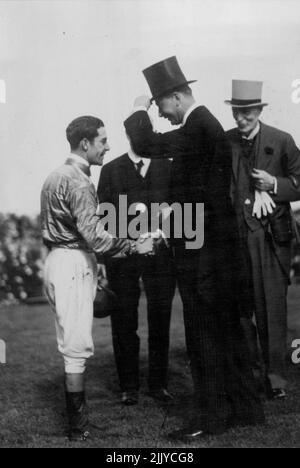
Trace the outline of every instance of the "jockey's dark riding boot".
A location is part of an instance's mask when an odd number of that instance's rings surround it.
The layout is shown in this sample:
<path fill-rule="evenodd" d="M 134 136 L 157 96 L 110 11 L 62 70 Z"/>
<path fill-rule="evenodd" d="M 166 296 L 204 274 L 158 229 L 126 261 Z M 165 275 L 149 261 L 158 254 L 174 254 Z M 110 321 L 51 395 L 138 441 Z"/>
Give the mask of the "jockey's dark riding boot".
<path fill-rule="evenodd" d="M 66 391 L 66 401 L 67 411 L 69 423 L 69 429 L 68 436 L 70 441 L 84 441 L 90 436 L 88 429 L 89 425 L 88 412 L 86 403 L 85 398 L 85 392 L 77 392 L 71 393 Z"/>

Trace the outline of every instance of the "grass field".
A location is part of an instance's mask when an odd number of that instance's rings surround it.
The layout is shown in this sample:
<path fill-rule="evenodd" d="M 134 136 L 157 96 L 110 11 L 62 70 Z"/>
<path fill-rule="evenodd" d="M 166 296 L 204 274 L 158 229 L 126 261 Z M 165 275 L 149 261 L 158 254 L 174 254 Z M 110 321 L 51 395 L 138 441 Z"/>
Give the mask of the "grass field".
<path fill-rule="evenodd" d="M 63 369 L 61 359 L 56 349 L 53 317 L 47 305 L 3 307 L 0 312 L 0 338 L 7 342 L 7 365 L 0 365 L 0 447 L 79 447 L 79 443 L 71 444 L 64 438 L 65 418 L 65 409 L 62 382 Z M 94 333 L 96 352 L 88 367 L 87 384 L 88 399 L 92 422 L 99 427 L 93 430 L 93 439 L 86 443 L 87 447 L 123 448 L 162 447 L 167 448 L 180 447 L 166 440 L 166 434 L 181 425 L 191 409 L 190 397 L 192 385 L 185 353 L 184 333 L 180 298 L 176 296 L 172 321 L 169 389 L 176 395 L 176 404 L 167 409 L 155 402 L 147 396 L 147 331 L 145 317 L 145 298 L 141 300 L 140 324 L 141 348 L 141 367 L 142 383 L 140 405 L 133 407 L 122 407 L 119 402 L 119 391 L 112 351 L 110 326 L 109 319 L 95 320 Z M 257 428 L 241 428 L 229 431 L 224 435 L 207 439 L 198 446 L 205 447 L 300 447 L 300 365 L 289 365 L 290 388 L 288 398 L 283 402 L 266 402 L 267 425 Z M 293 285 L 290 290 L 289 299 L 290 312 L 288 341 L 289 347 L 293 338 L 300 338 L 300 286 Z"/>

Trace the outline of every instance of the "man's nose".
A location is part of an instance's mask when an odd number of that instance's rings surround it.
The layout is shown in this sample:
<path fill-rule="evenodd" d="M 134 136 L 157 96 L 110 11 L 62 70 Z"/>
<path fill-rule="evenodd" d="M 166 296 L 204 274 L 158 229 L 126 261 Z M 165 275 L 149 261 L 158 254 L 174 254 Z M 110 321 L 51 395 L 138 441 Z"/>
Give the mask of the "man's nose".
<path fill-rule="evenodd" d="M 241 122 L 244 118 L 242 114 L 237 113 L 235 117 L 235 118 L 237 122 Z"/>
<path fill-rule="evenodd" d="M 110 147 L 108 143 L 106 143 L 105 147 L 106 151 L 109 151 L 110 149 Z"/>

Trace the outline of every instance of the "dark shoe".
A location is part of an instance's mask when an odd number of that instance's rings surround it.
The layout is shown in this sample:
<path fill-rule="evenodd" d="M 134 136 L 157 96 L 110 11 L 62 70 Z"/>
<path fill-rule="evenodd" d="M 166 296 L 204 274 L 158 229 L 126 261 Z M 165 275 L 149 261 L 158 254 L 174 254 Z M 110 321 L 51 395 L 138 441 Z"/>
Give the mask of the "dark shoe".
<path fill-rule="evenodd" d="M 121 403 L 126 406 L 130 406 L 137 405 L 138 403 L 139 398 L 138 393 L 137 391 L 126 391 L 128 392 L 123 392 L 121 398 Z"/>
<path fill-rule="evenodd" d="M 89 431 L 85 431 L 83 432 L 79 430 L 71 430 L 73 431 L 69 431 L 68 438 L 70 442 L 82 441 L 83 442 L 90 438 L 90 433 Z"/>
<path fill-rule="evenodd" d="M 274 400 L 279 399 L 284 399 L 286 396 L 287 395 L 285 390 L 281 388 L 273 388 L 275 389 L 270 389 L 267 394 L 268 399 Z"/>
<path fill-rule="evenodd" d="M 157 400 L 161 402 L 168 403 L 172 403 L 170 402 L 174 401 L 174 397 L 164 388 L 161 388 L 161 389 L 150 391 L 149 394 L 150 397 Z"/>
<path fill-rule="evenodd" d="M 206 438 L 210 436 L 214 436 L 223 434 L 229 428 L 228 424 L 228 420 L 210 421 L 208 428 L 206 424 L 204 428 L 204 422 L 199 421 L 199 418 L 195 417 L 189 421 L 188 425 L 180 430 L 175 431 L 169 434 L 168 438 L 172 440 L 182 441 L 186 443 L 191 443 L 199 441 Z"/>
<path fill-rule="evenodd" d="M 193 430 L 187 430 L 183 429 L 174 431 L 172 433 L 168 434 L 168 439 L 172 440 L 173 441 L 180 441 L 186 443 L 191 443 L 199 441 L 209 437 L 209 433 L 199 428 L 197 430 L 196 428 Z"/>
<path fill-rule="evenodd" d="M 66 401 L 68 418 L 69 422 L 69 426 L 68 437 L 70 441 L 86 441 L 90 434 L 88 430 L 89 425 L 88 412 L 85 399 L 85 392 L 76 392 L 74 393 L 66 392 Z"/>

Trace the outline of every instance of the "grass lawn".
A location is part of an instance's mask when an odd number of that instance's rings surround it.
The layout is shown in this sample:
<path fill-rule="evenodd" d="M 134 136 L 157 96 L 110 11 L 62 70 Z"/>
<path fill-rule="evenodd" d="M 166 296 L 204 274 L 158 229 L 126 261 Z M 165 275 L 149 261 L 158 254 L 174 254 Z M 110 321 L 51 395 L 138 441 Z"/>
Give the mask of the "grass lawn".
<path fill-rule="evenodd" d="M 0 447 L 77 447 L 82 444 L 68 442 L 64 437 L 65 419 L 65 407 L 62 383 L 63 365 L 56 348 L 53 316 L 47 305 L 23 305 L 0 309 L 0 338 L 7 342 L 7 365 L 0 365 Z M 85 447 L 126 448 L 159 447 L 169 448 L 180 447 L 166 440 L 166 434 L 181 425 L 191 409 L 191 398 L 192 385 L 185 353 L 184 331 L 180 298 L 176 295 L 172 322 L 170 364 L 170 391 L 176 395 L 176 404 L 168 409 L 166 418 L 166 408 L 158 404 L 147 396 L 147 336 L 145 298 L 141 298 L 140 326 L 141 346 L 141 369 L 142 383 L 140 405 L 133 407 L 122 407 L 119 402 L 119 390 L 112 350 L 110 324 L 109 319 L 95 320 L 94 335 L 96 351 L 88 366 L 87 385 L 88 400 L 92 422 L 99 427 L 93 431 L 93 440 L 86 443 Z M 289 365 L 290 387 L 288 397 L 284 402 L 266 402 L 267 425 L 257 428 L 241 428 L 229 431 L 224 435 L 210 438 L 201 443 L 200 447 L 300 447 L 300 365 Z M 290 347 L 292 339 L 300 338 L 300 285 L 293 285 L 290 290 L 289 299 L 289 331 L 288 342 Z"/>

